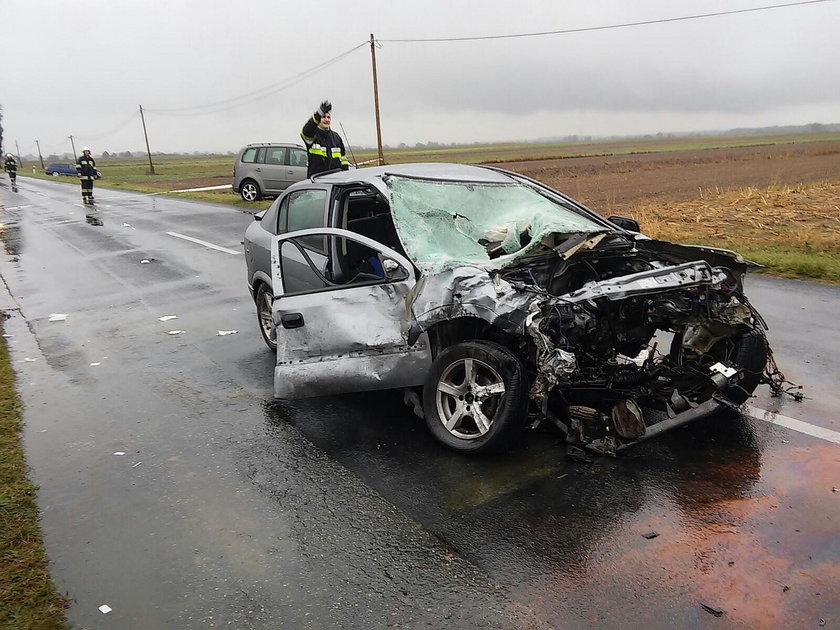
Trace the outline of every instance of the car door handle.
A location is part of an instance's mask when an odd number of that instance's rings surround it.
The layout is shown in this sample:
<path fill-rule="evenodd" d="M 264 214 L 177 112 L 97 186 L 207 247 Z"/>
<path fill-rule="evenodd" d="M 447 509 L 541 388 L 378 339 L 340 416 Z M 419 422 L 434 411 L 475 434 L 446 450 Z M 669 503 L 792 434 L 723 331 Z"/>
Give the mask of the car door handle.
<path fill-rule="evenodd" d="M 290 313 L 288 314 L 283 314 L 281 317 L 281 322 L 283 327 L 287 329 L 291 329 L 301 327 L 304 325 L 304 319 L 302 313 Z"/>
<path fill-rule="evenodd" d="M 261 168 L 255 168 L 256 173 L 257 172 L 261 172 Z"/>
<path fill-rule="evenodd" d="M 287 172 L 287 174 L 294 174 L 294 170 L 290 169 Z"/>

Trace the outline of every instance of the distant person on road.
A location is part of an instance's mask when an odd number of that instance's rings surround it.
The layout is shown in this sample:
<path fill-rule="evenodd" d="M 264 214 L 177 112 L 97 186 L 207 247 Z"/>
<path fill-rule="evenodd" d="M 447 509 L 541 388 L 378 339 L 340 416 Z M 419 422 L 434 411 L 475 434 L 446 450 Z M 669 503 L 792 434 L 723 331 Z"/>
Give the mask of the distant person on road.
<path fill-rule="evenodd" d="M 94 204 L 93 181 L 97 176 L 96 164 L 89 147 L 82 148 L 82 156 L 79 157 L 76 164 L 77 176 L 80 178 L 82 199 L 85 204 Z"/>
<path fill-rule="evenodd" d="M 4 163 L 4 170 L 8 173 L 12 187 L 16 187 L 16 179 L 17 163 L 14 157 L 11 153 L 7 153 Z"/>
<path fill-rule="evenodd" d="M 301 136 L 308 150 L 308 165 L 307 178 L 319 173 L 335 169 L 348 170 L 349 164 L 345 154 L 345 148 L 340 135 L 330 129 L 332 104 L 328 101 L 323 101 L 313 115 L 303 126 Z"/>

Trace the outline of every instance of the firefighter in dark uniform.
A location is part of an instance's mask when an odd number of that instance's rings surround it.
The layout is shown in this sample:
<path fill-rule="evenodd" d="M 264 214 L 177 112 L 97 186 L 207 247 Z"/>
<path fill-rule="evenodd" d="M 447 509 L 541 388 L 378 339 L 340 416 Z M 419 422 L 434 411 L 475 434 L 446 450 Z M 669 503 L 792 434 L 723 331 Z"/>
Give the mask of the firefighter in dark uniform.
<path fill-rule="evenodd" d="M 13 190 L 16 187 L 16 179 L 17 163 L 14 157 L 11 153 L 7 153 L 6 158 L 4 162 L 4 170 L 8 173 Z"/>
<path fill-rule="evenodd" d="M 311 177 L 316 174 L 335 169 L 348 170 L 349 164 L 345 154 L 345 149 L 340 135 L 330 129 L 331 117 L 331 105 L 329 101 L 323 101 L 318 109 L 302 128 L 301 136 L 308 150 L 308 167 L 307 176 Z"/>
<path fill-rule="evenodd" d="M 91 151 L 89 147 L 82 148 L 82 156 L 79 157 L 76 165 L 77 175 L 80 179 L 81 185 L 81 193 L 84 204 L 94 204 L 93 186 L 93 182 L 97 177 L 97 173 L 95 160 L 91 155 Z"/>

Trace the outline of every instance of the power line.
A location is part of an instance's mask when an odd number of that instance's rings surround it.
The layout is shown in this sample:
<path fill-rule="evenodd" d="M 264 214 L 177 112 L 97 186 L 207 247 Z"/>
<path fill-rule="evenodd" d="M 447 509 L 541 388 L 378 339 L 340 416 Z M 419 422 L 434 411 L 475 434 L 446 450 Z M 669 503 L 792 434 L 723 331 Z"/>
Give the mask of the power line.
<path fill-rule="evenodd" d="M 781 8 L 828 2 L 833 0 L 804 0 L 804 1 L 773 5 L 744 9 L 693 15 L 635 22 L 600 26 L 527 33 L 501 35 L 447 38 L 401 39 L 378 39 L 379 42 L 392 43 L 410 43 L 449 42 L 506 39 L 566 34 L 614 29 L 682 21 L 769 10 Z"/>
<path fill-rule="evenodd" d="M 202 105 L 170 109 L 145 108 L 145 111 L 161 114 L 180 115 L 188 116 L 215 113 L 250 103 L 285 90 L 331 65 L 332 65 L 369 43 L 365 41 L 346 51 L 282 81 L 246 94 Z"/>
<path fill-rule="evenodd" d="M 81 139 L 88 143 L 97 142 L 112 135 L 126 126 L 137 117 L 137 113 L 135 110 L 130 116 L 108 131 L 94 137 L 80 136 L 75 136 Z"/>

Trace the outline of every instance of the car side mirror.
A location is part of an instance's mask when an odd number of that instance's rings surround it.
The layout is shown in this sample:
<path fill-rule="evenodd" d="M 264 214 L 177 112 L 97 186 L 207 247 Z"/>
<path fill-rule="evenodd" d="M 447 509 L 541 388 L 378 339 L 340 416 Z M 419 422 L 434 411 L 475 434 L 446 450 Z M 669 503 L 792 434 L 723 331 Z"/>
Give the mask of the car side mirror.
<path fill-rule="evenodd" d="M 626 230 L 634 232 L 640 232 L 640 226 L 637 220 L 627 217 L 614 215 L 607 218 L 607 220 L 619 227 Z"/>
<path fill-rule="evenodd" d="M 254 214 L 254 220 L 257 221 L 261 221 L 265 214 L 266 214 L 266 209 L 261 211 Z"/>
<path fill-rule="evenodd" d="M 401 265 L 394 260 L 389 258 L 382 258 L 382 266 L 388 279 L 393 280 L 405 280 L 408 276 L 408 271 L 404 269 Z"/>

